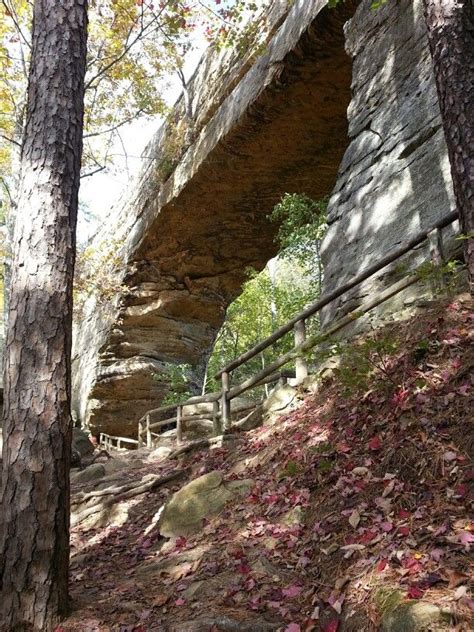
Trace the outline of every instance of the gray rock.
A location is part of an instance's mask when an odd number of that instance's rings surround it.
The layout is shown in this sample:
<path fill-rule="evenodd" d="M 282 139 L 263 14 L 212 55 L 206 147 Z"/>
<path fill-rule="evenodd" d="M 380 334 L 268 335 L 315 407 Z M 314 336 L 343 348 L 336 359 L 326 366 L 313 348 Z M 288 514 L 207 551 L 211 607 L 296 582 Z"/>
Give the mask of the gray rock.
<path fill-rule="evenodd" d="M 106 475 L 106 470 L 103 464 L 99 463 L 95 463 L 82 470 L 75 473 L 71 474 L 71 480 L 72 484 L 81 484 L 91 482 L 100 479 Z"/>
<path fill-rule="evenodd" d="M 297 395 L 297 388 L 285 383 L 285 385 L 275 388 L 264 402 L 263 407 L 264 414 L 267 415 L 278 413 L 284 413 L 294 401 Z"/>
<path fill-rule="evenodd" d="M 256 428 L 262 425 L 263 421 L 263 406 L 259 405 L 253 410 L 244 417 L 233 423 L 233 427 L 244 431 L 248 431 Z"/>
<path fill-rule="evenodd" d="M 83 430 L 79 428 L 73 428 L 72 443 L 73 447 L 79 453 L 81 457 L 84 457 L 92 455 L 94 451 L 94 446 L 90 440 L 89 436 L 90 435 Z"/>
<path fill-rule="evenodd" d="M 222 510 L 228 501 L 246 493 L 254 483 L 250 480 L 239 480 L 224 482 L 222 472 L 213 471 L 190 482 L 172 496 L 165 506 L 159 521 L 160 534 L 165 537 L 187 536 L 200 531 L 204 518 L 209 518 L 218 515 Z"/>
<path fill-rule="evenodd" d="M 399 604 L 396 608 L 386 613 L 382 619 L 382 628 L 384 632 L 440 632 L 450 630 L 452 625 L 452 617 L 450 613 L 441 609 L 437 606 L 433 604 L 421 601 L 411 601 Z"/>
<path fill-rule="evenodd" d="M 333 187 L 341 158 L 348 143 L 346 111 L 350 93 L 350 64 L 344 49 L 343 22 L 351 13 L 346 7 L 328 14 L 320 2 L 274 2 L 257 25 L 260 38 L 266 39 L 265 54 L 254 60 L 233 50 L 206 54 L 188 88 L 195 114 L 192 142 L 178 159 L 175 168 L 164 175 L 162 165 L 172 132 L 163 127 L 145 151 L 151 158 L 119 209 L 114 209 L 96 242 L 112 238 L 123 263 L 117 266 L 117 283 L 124 288 L 105 305 L 94 295 L 87 303 L 76 325 L 74 352 L 74 407 L 80 419 L 95 434 L 102 431 L 115 435 L 136 437 L 138 419 L 147 411 L 158 406 L 169 389 L 166 379 L 168 365 L 186 363 L 202 367 L 223 321 L 227 307 L 240 293 L 248 265 L 260 269 L 279 250 L 274 238 L 276 229 L 266 218 L 285 191 L 294 190 L 296 173 L 299 189 L 318 199 Z M 173 115 L 179 121 L 184 100 L 180 100 Z"/>

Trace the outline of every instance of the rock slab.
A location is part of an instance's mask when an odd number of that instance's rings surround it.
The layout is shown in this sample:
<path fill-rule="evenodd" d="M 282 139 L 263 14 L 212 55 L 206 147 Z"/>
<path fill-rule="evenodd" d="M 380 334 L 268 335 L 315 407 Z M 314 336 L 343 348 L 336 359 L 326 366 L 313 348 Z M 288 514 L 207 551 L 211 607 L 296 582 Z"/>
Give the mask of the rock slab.
<path fill-rule="evenodd" d="M 225 482 L 221 471 L 213 471 L 192 481 L 175 493 L 166 505 L 160 518 L 159 525 L 160 534 L 164 537 L 171 537 L 188 536 L 200 531 L 203 524 L 203 519 L 213 517 L 220 513 L 228 501 L 243 495 L 252 487 L 253 481 L 249 479 Z"/>

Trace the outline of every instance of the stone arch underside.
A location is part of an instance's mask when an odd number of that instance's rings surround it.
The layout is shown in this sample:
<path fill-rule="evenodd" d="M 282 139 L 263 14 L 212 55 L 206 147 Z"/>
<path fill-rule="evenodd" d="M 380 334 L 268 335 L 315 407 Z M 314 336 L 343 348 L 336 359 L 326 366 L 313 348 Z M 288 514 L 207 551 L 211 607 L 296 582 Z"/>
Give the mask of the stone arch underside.
<path fill-rule="evenodd" d="M 135 437 L 138 418 L 147 410 L 158 405 L 165 393 L 163 384 L 152 378 L 170 362 L 198 364 L 209 352 L 224 319 L 227 306 L 239 295 L 247 267 L 261 269 L 276 252 L 275 229 L 266 218 L 285 192 L 304 192 L 316 199 L 331 193 L 341 160 L 347 145 L 347 108 L 350 100 L 351 62 L 345 52 L 343 26 L 352 12 L 351 7 L 330 11 L 321 3 L 297 3 L 274 37 L 265 55 L 246 73 L 201 132 L 170 179 L 162 186 L 156 185 L 149 173 L 128 212 L 126 243 L 125 289 L 115 313 L 99 317 L 94 308 L 79 326 L 76 338 L 74 400 L 77 413 L 92 430 Z"/>
<path fill-rule="evenodd" d="M 135 436 L 139 416 L 162 401 L 164 386 L 152 378 L 170 363 L 200 363 L 205 359 L 223 321 L 227 306 L 239 295 L 248 265 L 260 270 L 275 253 L 274 228 L 266 217 L 284 192 L 304 192 L 315 198 L 331 193 L 328 209 L 329 229 L 323 243 L 324 291 L 330 291 L 454 209 L 450 170 L 424 22 L 422 0 L 401 0 L 371 10 L 372 0 L 344 4 L 336 10 L 327 10 L 325 0 L 275 0 L 266 18 L 273 24 L 265 54 L 254 62 L 230 58 L 222 67 L 209 54 L 200 66 L 192 86 L 196 123 L 194 140 L 164 185 L 156 177 L 165 144 L 161 132 L 146 151 L 156 156 L 145 169 L 132 196 L 109 227 L 109 234 L 124 237 L 124 290 L 114 307 L 100 308 L 92 302 L 77 330 L 74 364 L 74 401 L 77 414 L 93 431 Z M 326 321 L 357 307 L 365 298 L 395 280 L 396 266 L 329 305 L 323 316 Z M 409 268 L 429 258 L 429 249 L 421 245 L 403 261 Z M 415 297 L 402 293 L 387 309 L 405 308 Z M 448 250 L 455 250 L 454 227 L 444 230 Z"/>

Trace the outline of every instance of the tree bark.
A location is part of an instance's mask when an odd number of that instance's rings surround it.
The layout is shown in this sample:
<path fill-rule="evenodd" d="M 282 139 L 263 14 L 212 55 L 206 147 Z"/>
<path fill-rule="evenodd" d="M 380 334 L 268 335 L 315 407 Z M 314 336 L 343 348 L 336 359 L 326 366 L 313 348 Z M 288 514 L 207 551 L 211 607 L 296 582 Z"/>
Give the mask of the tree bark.
<path fill-rule="evenodd" d="M 474 290 L 474 4 L 473 0 L 424 0 L 424 12 L 438 93 L 443 125 L 447 144 L 456 203 L 460 219 L 462 233 L 466 236 L 465 251 L 471 294 Z"/>
<path fill-rule="evenodd" d="M 67 612 L 69 551 L 69 472 L 72 426 L 70 412 L 70 363 L 72 316 L 72 286 L 75 252 L 75 238 L 82 143 L 84 81 L 87 33 L 87 0 L 35 0 L 26 126 L 21 161 L 21 176 L 15 232 L 5 366 L 4 437 L 0 542 L 1 630 L 50 632 Z"/>

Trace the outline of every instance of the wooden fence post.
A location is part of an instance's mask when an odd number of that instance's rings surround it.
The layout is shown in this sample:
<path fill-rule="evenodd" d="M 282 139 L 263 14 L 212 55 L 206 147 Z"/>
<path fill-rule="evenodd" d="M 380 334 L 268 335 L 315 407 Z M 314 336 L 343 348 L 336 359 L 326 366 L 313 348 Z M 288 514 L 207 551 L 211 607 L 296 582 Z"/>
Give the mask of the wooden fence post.
<path fill-rule="evenodd" d="M 297 357 L 295 363 L 296 379 L 296 383 L 299 384 L 307 377 L 308 373 L 308 368 L 306 359 L 303 357 Z M 295 347 L 296 347 L 302 344 L 306 341 L 306 326 L 304 320 L 300 320 L 295 323 L 294 328 Z"/>
<path fill-rule="evenodd" d="M 432 280 L 433 293 L 437 293 L 436 292 L 444 289 L 446 285 L 443 273 L 440 269 L 443 264 L 445 259 L 443 249 L 442 230 L 438 227 L 428 233 L 427 238 L 431 261 L 434 269 L 434 277 Z"/>
<path fill-rule="evenodd" d="M 229 383 L 229 375 L 226 371 L 221 374 L 222 391 L 221 402 L 221 410 L 222 414 L 221 419 L 222 428 L 224 432 L 229 429 L 231 424 L 230 413 L 230 400 L 228 399 Z"/>
<path fill-rule="evenodd" d="M 218 436 L 221 432 L 221 424 L 219 418 L 219 402 L 214 400 L 213 405 L 213 414 L 212 418 L 213 424 L 213 432 L 214 436 Z"/>
<path fill-rule="evenodd" d="M 143 445 L 143 425 L 141 421 L 139 421 L 138 426 L 138 438 L 137 436 L 138 443 L 137 448 L 140 449 Z"/>
<path fill-rule="evenodd" d="M 146 444 L 148 448 L 152 447 L 152 439 L 150 427 L 150 415 L 146 415 Z"/>
<path fill-rule="evenodd" d="M 177 435 L 176 433 L 177 444 L 180 444 L 182 441 L 183 428 L 182 427 L 182 407 L 178 405 L 177 410 L 177 414 L 176 418 L 177 422 Z"/>

